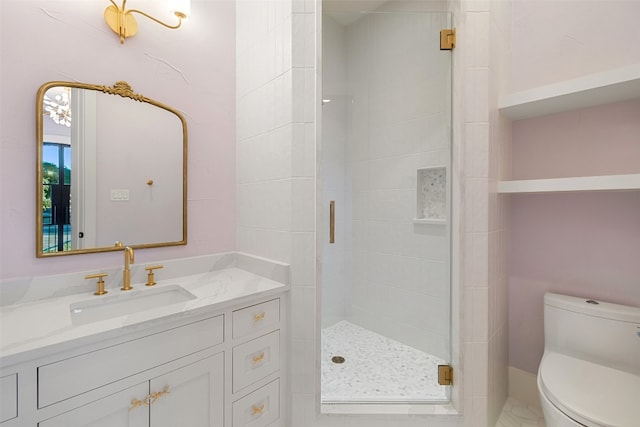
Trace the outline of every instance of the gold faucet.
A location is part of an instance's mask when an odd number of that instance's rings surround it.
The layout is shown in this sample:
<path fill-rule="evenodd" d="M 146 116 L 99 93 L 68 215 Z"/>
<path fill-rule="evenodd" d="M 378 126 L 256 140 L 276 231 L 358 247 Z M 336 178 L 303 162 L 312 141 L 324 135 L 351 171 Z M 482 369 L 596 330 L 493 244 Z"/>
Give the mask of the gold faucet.
<path fill-rule="evenodd" d="M 134 249 L 128 246 L 124 248 L 124 261 L 123 282 L 123 286 L 120 290 L 126 291 L 132 289 L 130 282 L 130 264 L 134 264 Z"/>

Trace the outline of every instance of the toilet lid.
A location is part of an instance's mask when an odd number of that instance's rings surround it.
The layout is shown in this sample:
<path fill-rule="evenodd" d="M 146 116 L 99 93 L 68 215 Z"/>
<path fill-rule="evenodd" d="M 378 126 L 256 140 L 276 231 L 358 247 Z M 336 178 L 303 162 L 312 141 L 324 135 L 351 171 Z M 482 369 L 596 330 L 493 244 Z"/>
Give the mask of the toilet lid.
<path fill-rule="evenodd" d="M 540 368 L 539 373 L 542 391 L 557 408 L 576 421 L 590 427 L 606 426 L 611 427 L 636 427 L 640 425 L 640 376 L 553 352 L 545 352 Z"/>

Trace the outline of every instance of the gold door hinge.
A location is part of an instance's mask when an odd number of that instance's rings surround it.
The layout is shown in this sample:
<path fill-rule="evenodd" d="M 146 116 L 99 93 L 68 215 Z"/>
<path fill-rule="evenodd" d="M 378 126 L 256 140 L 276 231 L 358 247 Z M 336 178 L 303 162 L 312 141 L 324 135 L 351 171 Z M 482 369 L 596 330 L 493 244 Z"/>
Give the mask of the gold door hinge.
<path fill-rule="evenodd" d="M 456 45 L 456 29 L 455 28 L 451 29 L 445 29 L 441 30 L 440 35 L 440 50 L 452 50 Z"/>
<path fill-rule="evenodd" d="M 448 365 L 438 365 L 438 381 L 439 385 L 452 385 L 453 379 L 453 370 L 452 366 Z"/>

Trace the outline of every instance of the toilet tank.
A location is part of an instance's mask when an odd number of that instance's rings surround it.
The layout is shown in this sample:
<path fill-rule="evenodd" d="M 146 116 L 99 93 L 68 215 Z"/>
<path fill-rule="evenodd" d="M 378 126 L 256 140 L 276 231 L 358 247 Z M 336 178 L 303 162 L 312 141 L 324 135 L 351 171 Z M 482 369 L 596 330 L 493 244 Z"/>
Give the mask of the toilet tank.
<path fill-rule="evenodd" d="M 640 376 L 640 308 L 551 293 L 546 293 L 544 297 L 544 317 L 545 351 L 553 351 L 635 374 Z"/>

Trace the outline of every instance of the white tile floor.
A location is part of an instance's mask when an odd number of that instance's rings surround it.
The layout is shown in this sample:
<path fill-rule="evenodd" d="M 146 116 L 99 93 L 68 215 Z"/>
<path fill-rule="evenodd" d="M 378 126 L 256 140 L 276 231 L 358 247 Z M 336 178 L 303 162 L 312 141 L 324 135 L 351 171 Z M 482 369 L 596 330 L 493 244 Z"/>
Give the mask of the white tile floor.
<path fill-rule="evenodd" d="M 496 425 L 496 427 L 546 427 L 541 409 L 527 405 L 513 398 L 509 397 L 506 402 Z"/>
<path fill-rule="evenodd" d="M 437 385 L 437 365 L 445 362 L 440 359 L 346 321 L 341 321 L 322 330 L 322 399 L 324 403 L 397 402 L 426 403 L 449 401 L 446 395 L 446 387 Z M 346 362 L 337 365 L 330 360 L 334 356 L 343 356 Z"/>

